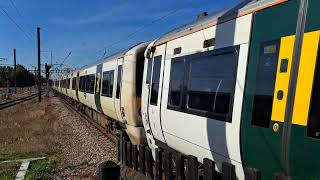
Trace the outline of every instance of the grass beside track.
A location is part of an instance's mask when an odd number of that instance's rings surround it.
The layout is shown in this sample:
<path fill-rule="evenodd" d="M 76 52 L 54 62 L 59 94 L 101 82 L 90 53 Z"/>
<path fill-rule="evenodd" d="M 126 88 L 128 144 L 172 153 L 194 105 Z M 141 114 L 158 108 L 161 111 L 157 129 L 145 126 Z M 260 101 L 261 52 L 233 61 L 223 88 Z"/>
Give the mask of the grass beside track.
<path fill-rule="evenodd" d="M 25 179 L 48 179 L 50 173 L 53 172 L 60 160 L 55 148 L 56 141 L 55 135 L 59 129 L 59 124 L 55 121 L 55 117 L 49 112 L 49 105 L 45 100 L 39 104 L 36 100 L 31 100 L 31 101 L 0 111 L 0 161 L 9 160 L 13 160 L 45 156 L 46 160 L 33 161 L 30 165 Z M 17 172 L 9 171 L 5 171 L 5 174 L 0 176 L 0 179 L 14 179 Z M 14 169 L 16 162 L 12 166 L 10 162 L 2 165 L 4 169 Z M 20 167 L 20 163 L 18 162 L 18 168 Z M 1 165 L 0 168 L 0 175 L 1 171 Z"/>

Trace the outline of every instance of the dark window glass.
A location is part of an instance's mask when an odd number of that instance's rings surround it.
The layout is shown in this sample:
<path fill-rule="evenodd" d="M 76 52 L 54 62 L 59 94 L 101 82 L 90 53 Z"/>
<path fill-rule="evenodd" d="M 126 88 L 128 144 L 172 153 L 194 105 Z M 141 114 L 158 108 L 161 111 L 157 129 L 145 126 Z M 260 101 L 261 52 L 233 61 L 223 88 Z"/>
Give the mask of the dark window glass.
<path fill-rule="evenodd" d="M 320 57 L 320 49 L 318 52 L 318 58 L 317 58 L 313 83 L 312 93 L 309 112 L 308 118 L 307 135 L 307 136 L 315 138 L 320 139 L 320 120 L 319 122 L 320 116 L 320 110 L 319 112 L 320 103 L 320 61 L 319 63 Z"/>
<path fill-rule="evenodd" d="M 103 72 L 102 90 L 102 96 L 104 96 L 112 98 L 113 91 L 114 77 L 114 70 L 111 71 Z"/>
<path fill-rule="evenodd" d="M 70 81 L 71 81 L 69 77 L 67 80 L 67 89 L 70 89 Z"/>
<path fill-rule="evenodd" d="M 87 76 L 87 83 L 88 81 L 87 91 L 92 94 L 94 93 L 95 81 L 95 74 L 91 74 Z"/>
<path fill-rule="evenodd" d="M 149 84 L 150 84 L 151 79 L 152 65 L 152 59 L 148 59 L 148 63 L 147 74 L 146 83 Z"/>
<path fill-rule="evenodd" d="M 82 93 L 83 89 L 83 76 L 80 76 L 79 85 L 79 89 Z"/>
<path fill-rule="evenodd" d="M 156 56 L 158 57 L 154 57 L 154 61 L 153 65 L 152 76 L 151 93 L 150 104 L 155 105 L 157 105 L 159 90 L 159 82 L 160 76 L 161 62 L 162 56 Z"/>
<path fill-rule="evenodd" d="M 236 75 L 236 70 L 237 58 L 236 53 L 232 52 L 223 54 L 215 55 L 204 56 L 196 58 L 191 59 L 188 63 L 188 69 L 187 74 L 188 78 L 187 95 L 187 108 L 193 110 L 199 110 L 200 113 L 209 113 L 219 115 L 215 118 L 222 120 L 230 121 L 231 119 L 232 108 L 234 88 L 235 84 L 234 79 Z"/>
<path fill-rule="evenodd" d="M 74 78 L 76 77 L 72 78 L 72 90 L 75 90 L 76 88 L 76 78 Z"/>
<path fill-rule="evenodd" d="M 168 106 L 180 106 L 181 104 L 181 98 L 183 86 L 184 74 L 184 67 L 185 69 L 184 62 L 184 58 L 178 58 L 180 59 L 172 60 L 171 63 L 170 82 L 169 89 L 168 102 Z"/>
<path fill-rule="evenodd" d="M 256 80 L 256 84 L 254 92 L 254 97 L 252 117 L 252 124 L 258 126 L 268 128 L 270 123 L 272 110 L 274 90 L 277 70 L 277 66 L 279 53 L 279 41 L 273 41 L 269 42 L 261 43 L 260 56 L 257 69 Z"/>
<path fill-rule="evenodd" d="M 120 98 L 121 92 L 122 75 L 122 65 L 119 65 L 118 67 L 117 82 L 116 97 L 118 99 Z"/>

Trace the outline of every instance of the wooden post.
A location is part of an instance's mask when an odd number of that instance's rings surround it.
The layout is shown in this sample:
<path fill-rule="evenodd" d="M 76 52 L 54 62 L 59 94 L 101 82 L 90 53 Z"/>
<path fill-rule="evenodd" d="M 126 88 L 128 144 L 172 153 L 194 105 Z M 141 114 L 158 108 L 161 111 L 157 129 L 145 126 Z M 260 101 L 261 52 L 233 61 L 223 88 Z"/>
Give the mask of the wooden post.
<path fill-rule="evenodd" d="M 163 164 L 162 166 L 163 162 L 163 153 L 162 149 L 158 148 L 155 150 L 156 154 L 156 165 L 155 163 L 156 169 L 156 175 L 155 180 L 162 180 L 163 169 L 162 168 Z"/>
<path fill-rule="evenodd" d="M 211 160 L 207 158 L 206 157 L 203 161 L 204 169 L 204 180 L 210 180 L 217 179 L 216 174 L 215 167 L 215 163 Z"/>
<path fill-rule="evenodd" d="M 99 165 L 99 172 L 98 179 L 101 180 L 107 180 L 105 179 L 112 180 L 119 180 L 120 178 L 120 166 L 115 163 L 111 161 L 107 161 L 102 163 Z"/>
<path fill-rule="evenodd" d="M 197 158 L 191 155 L 190 154 L 187 158 L 187 171 L 186 176 L 187 180 L 198 180 L 198 163 Z"/>
<path fill-rule="evenodd" d="M 132 156 L 133 160 L 133 169 L 137 171 L 139 170 L 138 157 L 139 157 L 138 150 L 138 146 L 137 145 L 133 145 L 133 158 Z"/>
<path fill-rule="evenodd" d="M 261 180 L 262 178 L 261 173 L 262 172 L 254 168 L 250 168 L 246 167 L 244 169 L 245 176 L 245 180 Z"/>
<path fill-rule="evenodd" d="M 223 162 L 222 165 L 222 180 L 235 180 L 236 178 L 235 170 L 235 166 L 229 163 L 225 162 Z"/>
<path fill-rule="evenodd" d="M 146 169 L 145 164 L 145 147 L 143 145 L 139 145 L 139 169 L 140 173 L 145 174 Z"/>
<path fill-rule="evenodd" d="M 122 164 L 127 165 L 126 162 L 127 164 L 127 157 L 128 159 L 127 155 L 127 153 L 126 149 L 127 151 L 126 145 L 126 141 L 125 140 L 121 140 L 123 141 L 122 147 L 122 151 L 123 159 Z"/>
<path fill-rule="evenodd" d="M 37 32 L 38 48 L 38 101 L 41 102 L 41 56 L 40 41 L 40 29 L 41 28 L 37 27 Z"/>
<path fill-rule="evenodd" d="M 164 166 L 165 178 L 166 180 L 170 180 L 173 179 L 173 170 L 172 159 L 172 155 L 169 151 L 165 151 L 164 156 Z"/>
<path fill-rule="evenodd" d="M 126 146 L 127 158 L 126 165 L 131 168 L 132 168 L 132 146 L 131 142 L 126 142 Z"/>
<path fill-rule="evenodd" d="M 16 69 L 16 49 L 14 49 L 14 92 L 17 93 L 17 83 L 16 72 L 17 74 Z"/>
<path fill-rule="evenodd" d="M 151 150 L 149 147 L 146 147 L 145 150 L 146 166 L 146 173 L 147 177 L 149 177 L 153 178 L 154 175 L 153 170 L 153 160 Z"/>
<path fill-rule="evenodd" d="M 185 160 L 185 156 L 178 152 L 175 154 L 175 158 L 174 158 L 176 166 L 175 168 L 176 172 L 176 179 L 179 180 L 185 180 L 185 174 L 184 170 Z"/>

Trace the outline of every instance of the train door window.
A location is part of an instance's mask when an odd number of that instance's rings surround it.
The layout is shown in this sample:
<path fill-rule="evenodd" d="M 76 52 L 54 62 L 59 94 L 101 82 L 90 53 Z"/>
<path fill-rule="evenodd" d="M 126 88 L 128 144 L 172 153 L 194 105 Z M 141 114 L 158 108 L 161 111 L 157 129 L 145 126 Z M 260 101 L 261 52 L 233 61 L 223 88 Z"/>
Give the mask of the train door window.
<path fill-rule="evenodd" d="M 68 78 L 67 81 L 67 89 L 70 89 L 70 78 Z"/>
<path fill-rule="evenodd" d="M 146 82 L 148 84 L 150 84 L 151 80 L 152 66 L 152 59 L 148 59 L 147 75 Z"/>
<path fill-rule="evenodd" d="M 118 67 L 117 82 L 116 97 L 118 100 L 120 97 L 121 93 L 121 89 L 122 75 L 122 65 L 119 65 Z"/>
<path fill-rule="evenodd" d="M 88 75 L 89 90 L 89 93 L 93 94 L 94 93 L 95 83 L 95 75 L 93 74 L 89 74 L 91 75 Z"/>
<path fill-rule="evenodd" d="M 154 56 L 153 67 L 152 76 L 151 93 L 150 104 L 153 105 L 157 105 L 159 90 L 159 82 L 160 76 L 161 62 L 162 56 L 156 56 L 155 58 Z"/>
<path fill-rule="evenodd" d="M 113 91 L 114 75 L 114 70 L 111 71 L 103 72 L 103 76 L 102 89 L 102 96 L 104 96 L 112 98 Z"/>
<path fill-rule="evenodd" d="M 79 89 L 82 93 L 83 89 L 83 76 L 80 76 L 79 85 Z"/>
<path fill-rule="evenodd" d="M 307 134 L 308 137 L 316 138 L 320 139 L 320 113 L 319 109 L 320 105 L 320 64 L 320 50 L 318 50 L 318 55 L 316 63 L 314 78 L 310 106 L 308 119 Z"/>
<path fill-rule="evenodd" d="M 279 53 L 279 46 L 280 44 L 278 40 L 274 41 L 265 42 L 261 44 L 260 53 L 260 57 L 258 61 L 256 77 L 256 85 L 254 91 L 253 109 L 252 114 L 252 119 L 251 124 L 261 127 L 268 128 L 271 120 L 272 107 L 273 103 L 273 97 L 274 93 L 277 68 Z"/>
<path fill-rule="evenodd" d="M 183 82 L 184 78 L 185 58 L 175 58 L 177 59 L 172 59 L 171 63 L 170 78 L 169 88 L 168 101 L 168 109 L 174 109 L 178 107 L 180 107 L 182 98 Z"/>
<path fill-rule="evenodd" d="M 76 77 L 72 78 L 72 90 L 75 90 L 76 88 L 76 78 L 74 78 Z"/>
<path fill-rule="evenodd" d="M 233 51 L 229 51 L 221 54 L 211 54 L 198 57 L 192 57 L 188 60 L 186 73 L 188 77 L 188 80 L 186 94 L 186 107 L 187 111 L 197 115 L 208 117 L 218 120 L 231 122 L 231 118 L 233 103 L 233 97 L 235 85 L 236 70 L 237 62 L 237 54 Z"/>

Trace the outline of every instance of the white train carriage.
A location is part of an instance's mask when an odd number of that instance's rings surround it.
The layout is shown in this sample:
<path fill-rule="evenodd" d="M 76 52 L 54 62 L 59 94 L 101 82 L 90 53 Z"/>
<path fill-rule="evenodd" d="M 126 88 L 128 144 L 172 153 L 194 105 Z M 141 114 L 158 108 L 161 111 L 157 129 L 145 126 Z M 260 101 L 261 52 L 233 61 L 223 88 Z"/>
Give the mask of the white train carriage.
<path fill-rule="evenodd" d="M 88 107 L 104 114 L 111 119 L 115 120 L 123 125 L 132 143 L 137 144 L 142 144 L 146 143 L 146 139 L 141 116 L 141 97 L 144 62 L 144 52 L 149 43 L 148 41 L 137 45 L 124 52 L 118 54 L 107 58 L 95 64 L 84 67 L 70 74 L 65 78 L 59 81 L 62 85 L 58 91 L 87 106 Z"/>
<path fill-rule="evenodd" d="M 230 162 L 235 165 L 238 177 L 243 177 L 240 149 L 240 123 L 244 86 L 249 45 L 252 14 L 238 16 L 227 16 L 238 11 L 246 11 L 239 6 L 219 13 L 209 17 L 201 17 L 197 21 L 174 30 L 149 45 L 146 51 L 145 69 L 144 74 L 142 97 L 142 114 L 144 126 L 146 130 L 149 147 L 167 146 L 185 154 L 196 156 L 200 162 L 205 158 L 209 158 L 215 161 L 219 170 L 222 162 Z"/>

